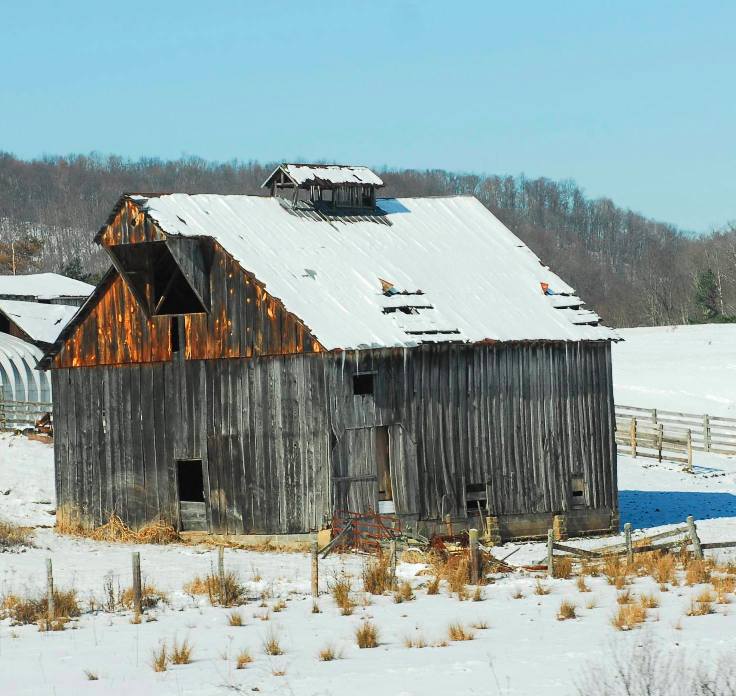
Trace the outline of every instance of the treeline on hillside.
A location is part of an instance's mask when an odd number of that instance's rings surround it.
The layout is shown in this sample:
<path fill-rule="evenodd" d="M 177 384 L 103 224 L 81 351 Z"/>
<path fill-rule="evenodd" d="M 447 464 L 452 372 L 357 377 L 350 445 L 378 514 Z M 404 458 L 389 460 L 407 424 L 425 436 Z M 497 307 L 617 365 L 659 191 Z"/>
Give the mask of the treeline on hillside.
<path fill-rule="evenodd" d="M 705 321 L 730 321 L 736 313 L 736 226 L 693 239 L 675 227 L 618 207 L 608 199 L 589 199 L 574 182 L 506 176 L 481 176 L 443 171 L 392 170 L 380 172 L 387 185 L 381 195 L 412 196 L 454 194 L 473 194 L 530 246 L 545 263 L 570 283 L 610 326 L 656 325 Z M 82 156 L 50 157 L 28 162 L 0 152 L 0 273 L 51 270 L 94 281 L 107 266 L 105 255 L 91 241 L 122 192 L 156 192 L 165 191 L 263 194 L 260 185 L 275 165 L 252 162 L 213 163 L 195 158 L 166 161 L 155 159 L 127 160 L 117 157 Z"/>

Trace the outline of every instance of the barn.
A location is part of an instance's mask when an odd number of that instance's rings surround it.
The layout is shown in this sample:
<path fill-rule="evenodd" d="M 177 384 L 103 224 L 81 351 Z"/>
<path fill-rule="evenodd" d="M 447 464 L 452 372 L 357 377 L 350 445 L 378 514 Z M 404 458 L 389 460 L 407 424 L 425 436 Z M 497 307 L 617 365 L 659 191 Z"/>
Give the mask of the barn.
<path fill-rule="evenodd" d="M 326 527 L 335 514 L 381 512 L 427 534 L 446 519 L 459 526 L 477 526 L 479 517 L 492 520 L 502 539 L 544 535 L 554 517 L 565 520 L 568 532 L 604 532 L 618 525 L 610 342 L 617 336 L 509 230 L 473 197 L 380 198 L 381 178 L 363 166 L 283 164 L 264 183 L 264 196 L 169 193 L 123 194 L 95 238 L 111 257 L 111 269 L 43 358 L 41 367 L 51 372 L 54 399 L 56 484 L 59 519 L 90 527 L 104 523 L 113 511 L 134 529 L 159 518 L 180 529 L 225 534 L 300 534 Z"/>

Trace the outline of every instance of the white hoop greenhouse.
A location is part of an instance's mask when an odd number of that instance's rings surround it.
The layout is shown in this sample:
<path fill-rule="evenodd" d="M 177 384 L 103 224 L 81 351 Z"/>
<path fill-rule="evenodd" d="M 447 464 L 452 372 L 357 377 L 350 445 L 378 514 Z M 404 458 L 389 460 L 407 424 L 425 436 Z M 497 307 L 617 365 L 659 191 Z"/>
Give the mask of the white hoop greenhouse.
<path fill-rule="evenodd" d="M 0 401 L 6 402 L 10 401 L 17 402 L 47 403 L 51 401 L 51 386 L 49 373 L 37 370 L 36 366 L 43 354 L 41 350 L 35 346 L 9 334 L 0 333 Z"/>

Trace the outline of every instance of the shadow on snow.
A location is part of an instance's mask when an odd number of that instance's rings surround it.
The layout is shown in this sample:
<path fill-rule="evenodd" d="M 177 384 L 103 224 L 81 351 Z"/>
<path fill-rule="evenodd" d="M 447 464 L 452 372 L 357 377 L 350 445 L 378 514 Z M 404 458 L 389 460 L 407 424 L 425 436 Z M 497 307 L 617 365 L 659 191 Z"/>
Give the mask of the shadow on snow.
<path fill-rule="evenodd" d="M 631 522 L 634 528 L 643 528 L 683 522 L 688 515 L 693 515 L 696 520 L 700 520 L 727 517 L 736 517 L 736 495 L 725 493 L 622 490 L 619 494 L 620 518 L 622 527 L 625 522 Z"/>

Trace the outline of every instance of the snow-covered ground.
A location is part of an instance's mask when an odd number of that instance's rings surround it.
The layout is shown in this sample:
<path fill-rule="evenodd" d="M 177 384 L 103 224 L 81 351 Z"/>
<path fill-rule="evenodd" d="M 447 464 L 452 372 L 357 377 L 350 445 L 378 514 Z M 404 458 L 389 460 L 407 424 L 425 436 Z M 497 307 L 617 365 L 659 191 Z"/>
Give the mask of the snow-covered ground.
<path fill-rule="evenodd" d="M 617 331 L 625 340 L 613 345 L 613 364 L 615 399 L 618 404 L 654 408 L 699 414 L 703 413 L 736 418 L 736 325 L 702 325 L 625 329 Z"/>
<path fill-rule="evenodd" d="M 534 594 L 536 575 L 523 571 L 494 579 L 481 602 L 460 601 L 443 588 L 438 596 L 427 595 L 423 565 L 400 563 L 397 573 L 415 586 L 416 600 L 397 604 L 389 596 L 373 597 L 350 616 L 342 616 L 326 590 L 333 574 L 351 573 L 358 592 L 363 559 L 356 555 L 333 556 L 321 563 L 321 613 L 313 613 L 309 589 L 310 564 L 307 555 L 227 550 L 226 565 L 239 574 L 251 598 L 240 610 L 245 620 L 242 627 L 228 626 L 228 609 L 210 607 L 205 599 L 184 593 L 184 582 L 210 571 L 216 555 L 210 548 L 181 545 L 141 546 L 100 543 L 60 536 L 53 531 L 53 458 L 51 446 L 0 434 L 0 518 L 35 527 L 34 547 L 18 553 L 0 553 L 0 594 L 42 591 L 46 558 L 52 558 L 57 587 L 74 587 L 84 605 L 104 599 L 106 578 L 122 588 L 129 586 L 131 551 L 140 551 L 144 577 L 169 594 L 168 602 L 149 612 L 151 620 L 132 625 L 130 613 L 87 612 L 61 632 L 42 633 L 34 626 L 11 626 L 8 620 L 0 622 L 0 694 L 113 694 L 209 694 L 250 693 L 312 695 L 394 696 L 575 694 L 584 664 L 610 664 L 617 645 L 635 649 L 651 640 L 675 657 L 711 663 L 734 650 L 736 629 L 735 605 L 717 605 L 714 615 L 686 617 L 690 601 L 703 587 L 678 585 L 663 593 L 650 578 L 636 578 L 631 591 L 657 593 L 662 606 L 650 612 L 645 628 L 618 632 L 609 623 L 617 607 L 617 591 L 602 578 L 589 578 L 591 593 L 580 593 L 573 580 L 542 580 L 552 591 L 546 596 Z M 615 347 L 616 399 L 636 405 L 727 414 L 735 407 L 736 389 L 729 391 L 736 360 L 728 355 L 729 336 L 736 339 L 736 326 L 624 331 L 628 342 Z M 702 541 L 736 540 L 736 459 L 695 452 L 695 474 L 684 474 L 676 465 L 619 457 L 620 518 L 638 529 L 681 524 L 688 513 L 696 516 Z M 162 642 L 188 638 L 194 647 L 192 663 L 155 674 L 150 665 L 151 653 Z M 430 643 L 446 641 L 449 623 L 487 623 L 488 629 L 475 629 L 475 640 L 419 649 L 405 647 L 405 638 L 421 636 Z M 539 563 L 546 557 L 543 543 L 507 544 L 496 552 L 518 565 Z M 379 648 L 361 650 L 355 645 L 354 628 L 370 619 L 379 629 Z M 576 604 L 578 619 L 558 622 L 556 613 L 565 598 Z M 279 638 L 285 654 L 275 657 L 264 654 L 263 643 L 272 633 Z M 235 670 L 235 655 L 244 648 L 250 649 L 255 661 L 244 670 Z M 317 651 L 331 644 L 342 656 L 331 663 L 317 660 Z M 262 595 L 269 607 L 282 598 L 287 607 L 263 620 Z M 602 540 L 588 539 L 574 543 L 594 548 Z M 722 560 L 736 559 L 736 549 L 718 554 Z M 95 673 L 100 679 L 89 682 L 84 670 Z"/>
<path fill-rule="evenodd" d="M 426 594 L 427 575 L 416 575 L 424 566 L 401 563 L 398 574 L 416 587 L 416 600 L 396 605 L 391 597 L 372 597 L 369 606 L 359 606 L 352 616 L 342 616 L 326 590 L 331 576 L 344 570 L 354 576 L 358 591 L 362 558 L 351 555 L 332 557 L 322 563 L 321 613 L 313 615 L 309 587 L 309 560 L 305 554 L 263 553 L 227 550 L 225 563 L 242 577 L 252 599 L 241 609 L 246 625 L 229 627 L 226 609 L 209 607 L 206 600 L 189 596 L 181 588 L 186 581 L 211 570 L 215 552 L 205 547 L 175 545 L 162 547 L 109 544 L 58 536 L 50 527 L 35 531 L 35 547 L 20 553 L 0 553 L 0 593 L 41 591 L 45 578 L 45 558 L 52 557 L 57 587 L 75 587 L 82 602 L 103 600 L 105 579 L 112 576 L 114 587 L 130 586 L 130 551 L 140 550 L 144 577 L 169 594 L 169 602 L 150 612 L 155 621 L 130 624 L 130 613 L 87 613 L 64 632 L 40 633 L 35 626 L 11 626 L 8 620 L 0 623 L 0 670 L 3 694 L 218 694 L 256 692 L 275 694 L 383 694 L 401 696 L 437 694 L 572 694 L 580 666 L 589 661 L 609 661 L 613 644 L 637 645 L 645 634 L 641 629 L 621 634 L 610 625 L 618 593 L 602 578 L 590 578 L 591 593 L 581 594 L 571 580 L 545 580 L 552 590 L 548 596 L 534 595 L 535 576 L 524 571 L 496 579 L 481 602 L 460 601 L 443 590 L 437 597 Z M 736 461 L 711 456 L 696 462 L 696 475 L 687 475 L 668 465 L 651 466 L 623 457 L 619 463 L 622 516 L 638 527 L 679 523 L 688 512 L 697 515 L 703 541 L 736 537 Z M 18 437 L 0 436 L 0 492 L 0 514 L 22 524 L 49 525 L 53 506 L 52 447 Z M 712 656 L 733 649 L 736 617 L 726 605 L 710 616 L 684 618 L 692 596 L 701 588 L 682 586 L 661 594 L 651 579 L 637 579 L 632 590 L 658 593 L 662 602 L 646 625 L 659 644 L 681 654 Z M 194 646 L 193 663 L 156 674 L 150 666 L 151 652 L 162 642 L 188 638 Z M 446 640 L 448 624 L 487 622 L 489 629 L 476 630 L 474 641 L 450 642 L 446 647 L 406 648 L 404 638 L 421 635 L 429 642 Z M 518 550 L 511 559 L 518 564 L 537 563 L 546 556 L 542 543 L 506 544 L 499 556 Z M 360 650 L 352 637 L 356 625 L 371 619 L 381 632 L 379 648 Z M 561 622 L 555 618 L 562 599 L 572 600 L 578 607 L 578 619 Z M 261 646 L 272 631 L 280 638 L 285 655 L 268 657 Z M 283 597 L 287 608 L 261 621 L 266 609 L 260 606 L 263 592 L 270 606 Z M 332 644 L 343 656 L 334 662 L 319 662 L 318 650 Z M 235 670 L 235 655 L 247 647 L 255 659 L 245 670 Z M 99 681 L 87 681 L 85 669 L 97 674 Z M 577 543 L 595 546 L 597 539 Z"/>

